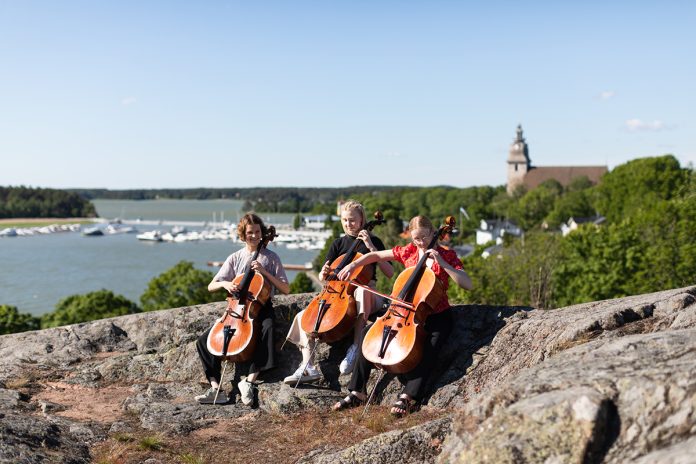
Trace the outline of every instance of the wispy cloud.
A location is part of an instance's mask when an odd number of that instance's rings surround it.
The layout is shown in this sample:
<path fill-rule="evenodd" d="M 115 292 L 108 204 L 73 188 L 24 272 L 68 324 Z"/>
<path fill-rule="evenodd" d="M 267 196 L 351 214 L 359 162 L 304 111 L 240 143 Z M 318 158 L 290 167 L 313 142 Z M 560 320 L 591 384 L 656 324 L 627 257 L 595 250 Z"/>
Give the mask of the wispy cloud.
<path fill-rule="evenodd" d="M 128 106 L 137 103 L 137 98 L 132 96 L 128 96 L 130 97 L 126 97 L 121 100 L 121 104 L 124 106 Z"/>
<path fill-rule="evenodd" d="M 668 129 L 668 128 L 663 122 L 659 120 L 655 120 L 651 122 L 647 121 L 643 121 L 639 119 L 630 119 L 625 122 L 625 126 L 629 131 L 634 132 L 657 131 Z"/>
<path fill-rule="evenodd" d="M 614 97 L 617 94 L 613 91 L 602 91 L 598 96 L 599 99 L 602 100 L 608 100 Z"/>
<path fill-rule="evenodd" d="M 387 158 L 394 158 L 394 159 L 403 157 L 403 155 L 399 152 L 389 152 L 384 156 Z"/>

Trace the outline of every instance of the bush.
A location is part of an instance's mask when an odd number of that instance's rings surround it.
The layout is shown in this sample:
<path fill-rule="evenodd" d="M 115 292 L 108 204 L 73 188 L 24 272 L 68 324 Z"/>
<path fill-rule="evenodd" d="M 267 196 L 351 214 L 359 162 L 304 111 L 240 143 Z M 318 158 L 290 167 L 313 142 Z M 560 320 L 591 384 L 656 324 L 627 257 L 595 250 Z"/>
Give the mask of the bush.
<path fill-rule="evenodd" d="M 137 313 L 141 312 L 137 304 L 120 295 L 116 295 L 112 292 L 108 290 L 103 289 L 82 295 L 72 295 L 59 301 L 54 312 L 46 314 L 41 318 L 41 326 L 44 328 L 53 327 L 84 322 L 111 317 Z"/>
<path fill-rule="evenodd" d="M 16 306 L 0 305 L 0 335 L 22 332 L 32 330 L 36 330 L 40 328 L 40 319 L 29 314 L 20 313 Z"/>
<path fill-rule="evenodd" d="M 192 262 L 186 261 L 181 261 L 173 267 L 150 281 L 146 290 L 140 299 L 144 311 L 149 311 L 202 304 L 220 300 L 218 295 L 208 292 L 207 286 L 214 276 L 211 272 L 195 269 Z"/>
<path fill-rule="evenodd" d="M 306 293 L 315 291 L 313 282 L 308 276 L 305 272 L 299 272 L 290 285 L 290 293 L 293 294 L 302 293 Z"/>

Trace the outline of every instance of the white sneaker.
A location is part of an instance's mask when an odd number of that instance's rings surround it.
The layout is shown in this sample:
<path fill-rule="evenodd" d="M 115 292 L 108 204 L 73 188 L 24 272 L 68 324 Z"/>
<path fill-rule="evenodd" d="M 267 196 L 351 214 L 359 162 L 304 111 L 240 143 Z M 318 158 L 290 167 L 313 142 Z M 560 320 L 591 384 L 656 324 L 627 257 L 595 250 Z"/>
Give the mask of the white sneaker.
<path fill-rule="evenodd" d="M 322 377 L 320 371 L 310 364 L 304 369 L 304 363 L 301 363 L 297 370 L 293 374 L 289 376 L 284 379 L 284 383 L 295 386 L 298 382 L 303 383 L 312 382 L 318 380 Z"/>
<path fill-rule="evenodd" d="M 253 389 L 253 385 L 245 379 L 239 382 L 237 386 L 241 394 L 242 403 L 248 406 L 252 404 L 254 398 Z"/>
<path fill-rule="evenodd" d="M 350 374 L 352 371 L 357 352 L 357 344 L 352 344 L 349 348 L 344 359 L 342 361 L 339 366 L 339 370 L 341 374 Z"/>
<path fill-rule="evenodd" d="M 229 402 L 229 399 L 226 394 L 225 391 L 221 390 L 218 392 L 216 388 L 211 387 L 204 393 L 200 395 L 195 396 L 195 400 L 202 404 L 225 404 Z"/>

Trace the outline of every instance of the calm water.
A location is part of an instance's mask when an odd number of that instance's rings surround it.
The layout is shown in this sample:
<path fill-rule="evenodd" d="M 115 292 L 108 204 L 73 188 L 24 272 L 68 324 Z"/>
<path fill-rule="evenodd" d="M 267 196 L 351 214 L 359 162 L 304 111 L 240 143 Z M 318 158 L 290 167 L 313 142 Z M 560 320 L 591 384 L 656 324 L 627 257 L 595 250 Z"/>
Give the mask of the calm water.
<path fill-rule="evenodd" d="M 104 288 L 138 302 L 149 281 L 182 260 L 189 260 L 198 268 L 215 272 L 218 268 L 208 267 L 207 261 L 221 261 L 243 245 L 226 241 L 208 241 L 173 243 L 155 243 L 138 241 L 134 234 L 128 234 L 86 237 L 78 233 L 58 233 L 25 237 L 0 238 L 0 304 L 16 305 L 20 311 L 40 315 L 53 310 L 60 299 L 73 294 L 80 294 Z M 150 220 L 211 222 L 214 211 L 218 222 L 222 211 L 225 219 L 235 221 L 242 202 L 234 200 L 197 201 L 181 200 L 128 201 L 103 200 L 94 202 L 100 216 Z M 303 264 L 314 259 L 317 250 L 290 249 L 271 243 L 268 247 L 277 253 L 285 264 Z M 293 215 L 270 215 L 270 224 L 290 223 Z M 139 232 L 151 230 L 156 226 L 140 226 Z M 291 281 L 297 272 L 288 271 L 288 276 Z"/>

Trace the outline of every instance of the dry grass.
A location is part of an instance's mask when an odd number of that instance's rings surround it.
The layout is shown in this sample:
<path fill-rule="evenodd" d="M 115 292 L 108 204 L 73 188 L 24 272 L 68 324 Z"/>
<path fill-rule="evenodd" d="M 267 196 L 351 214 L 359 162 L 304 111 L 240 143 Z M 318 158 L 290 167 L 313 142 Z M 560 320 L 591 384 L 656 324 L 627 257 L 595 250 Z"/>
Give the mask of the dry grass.
<path fill-rule="evenodd" d="M 93 450 L 95 461 L 113 464 L 135 464 L 152 457 L 163 463 L 191 463 L 195 464 L 219 462 L 232 463 L 252 462 L 259 463 L 277 463 L 294 462 L 312 450 L 319 448 L 330 450 L 343 449 L 370 437 L 390 430 L 407 428 L 443 416 L 441 411 L 426 410 L 398 419 L 389 416 L 387 406 L 372 407 L 365 416 L 361 418 L 362 409 L 334 413 L 328 412 L 310 412 L 289 416 L 277 414 L 255 413 L 230 421 L 219 421 L 212 427 L 196 431 L 187 436 L 166 437 L 157 436 L 157 446 L 144 449 L 143 442 L 152 438 L 151 433 L 143 431 L 139 434 L 114 435 L 108 440 L 96 446 Z"/>
<path fill-rule="evenodd" d="M 549 355 L 551 355 L 567 350 L 576 346 L 584 344 L 593 340 L 599 336 L 604 331 L 600 330 L 593 330 L 581 334 L 576 338 L 572 340 L 563 340 L 556 343 L 551 346 Z"/>

